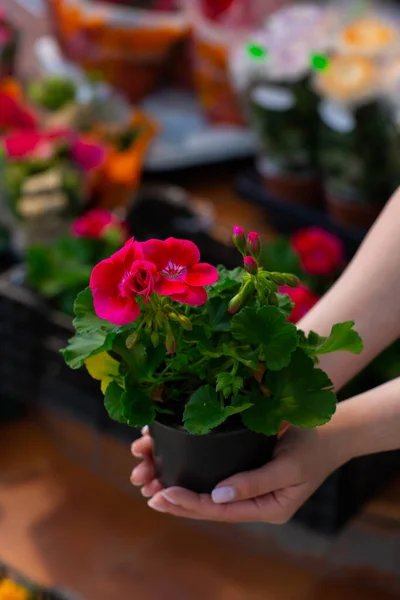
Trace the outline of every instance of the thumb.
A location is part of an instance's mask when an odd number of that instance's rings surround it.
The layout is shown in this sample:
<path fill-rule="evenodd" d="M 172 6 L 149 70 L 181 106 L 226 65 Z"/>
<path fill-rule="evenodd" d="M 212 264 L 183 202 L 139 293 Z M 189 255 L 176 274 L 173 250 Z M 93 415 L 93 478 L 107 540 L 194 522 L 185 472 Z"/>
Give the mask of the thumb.
<path fill-rule="evenodd" d="M 256 498 L 287 487 L 295 485 L 299 483 L 299 479 L 296 466 L 293 460 L 286 457 L 278 457 L 258 470 L 244 472 L 227 479 L 219 484 L 212 492 L 212 499 L 215 504 L 222 504 L 246 500 Z"/>

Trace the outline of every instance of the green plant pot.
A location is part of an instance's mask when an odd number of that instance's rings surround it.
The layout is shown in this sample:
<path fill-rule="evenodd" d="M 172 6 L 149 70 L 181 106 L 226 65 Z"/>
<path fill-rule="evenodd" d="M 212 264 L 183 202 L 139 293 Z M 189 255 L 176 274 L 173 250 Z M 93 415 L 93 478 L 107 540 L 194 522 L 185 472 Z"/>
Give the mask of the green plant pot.
<path fill-rule="evenodd" d="M 368 228 L 374 221 L 385 204 L 400 182 L 400 164 L 396 147 L 398 143 L 396 139 L 394 123 L 390 110 L 379 102 L 374 101 L 351 110 L 330 101 L 322 101 L 319 111 L 321 120 L 320 135 L 320 154 L 329 211 L 333 218 L 341 224 Z"/>

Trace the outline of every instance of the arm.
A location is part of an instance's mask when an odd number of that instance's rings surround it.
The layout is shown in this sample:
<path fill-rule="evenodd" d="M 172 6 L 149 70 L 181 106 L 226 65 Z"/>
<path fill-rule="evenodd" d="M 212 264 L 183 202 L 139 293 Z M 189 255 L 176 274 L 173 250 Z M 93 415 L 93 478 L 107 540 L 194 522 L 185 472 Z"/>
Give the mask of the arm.
<path fill-rule="evenodd" d="M 322 357 L 321 366 L 328 374 L 337 388 L 342 387 L 368 364 L 384 349 L 400 336 L 400 237 L 399 233 L 400 213 L 400 188 L 391 199 L 380 217 L 372 229 L 355 257 L 342 276 L 310 313 L 299 323 L 299 327 L 305 331 L 313 330 L 322 335 L 328 335 L 333 323 L 355 320 L 358 331 L 363 339 L 365 348 L 361 355 L 354 355 L 339 353 Z"/>

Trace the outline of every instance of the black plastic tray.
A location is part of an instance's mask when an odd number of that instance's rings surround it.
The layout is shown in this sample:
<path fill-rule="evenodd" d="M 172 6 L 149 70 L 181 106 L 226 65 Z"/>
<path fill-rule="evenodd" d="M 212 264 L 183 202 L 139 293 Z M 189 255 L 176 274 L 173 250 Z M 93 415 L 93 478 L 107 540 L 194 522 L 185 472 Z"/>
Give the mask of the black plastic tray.
<path fill-rule="evenodd" d="M 256 171 L 250 171 L 239 176 L 236 182 L 236 190 L 239 195 L 266 208 L 271 226 L 279 232 L 285 234 L 291 234 L 300 229 L 312 226 L 318 226 L 338 236 L 344 243 L 346 254 L 349 259 L 355 254 L 367 233 L 367 230 L 341 226 L 335 223 L 323 209 L 317 209 L 282 201 L 270 194 Z"/>
<path fill-rule="evenodd" d="M 15 408 L 21 405 L 37 404 L 47 406 L 62 412 L 102 431 L 130 441 L 139 435 L 138 431 L 127 426 L 111 421 L 104 406 L 104 400 L 98 382 L 93 380 L 84 369 L 76 371 L 70 369 L 65 363 L 60 351 L 74 334 L 71 318 L 52 310 L 35 294 L 24 286 L 24 266 L 20 265 L 9 270 L 0 277 L 0 333 L 2 340 L 0 347 L 0 404 Z"/>

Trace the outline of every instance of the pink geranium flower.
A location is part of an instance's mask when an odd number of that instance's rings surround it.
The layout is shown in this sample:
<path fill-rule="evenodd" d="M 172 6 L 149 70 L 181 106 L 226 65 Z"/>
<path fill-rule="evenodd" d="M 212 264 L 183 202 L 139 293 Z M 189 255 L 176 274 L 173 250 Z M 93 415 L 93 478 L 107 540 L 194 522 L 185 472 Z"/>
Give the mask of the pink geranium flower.
<path fill-rule="evenodd" d="M 216 268 L 206 263 L 199 263 L 200 257 L 200 252 L 197 246 L 191 241 L 170 238 L 164 241 L 150 240 L 142 244 L 144 257 L 156 265 L 159 274 L 159 278 L 155 285 L 155 291 L 162 295 L 169 296 L 175 301 L 194 306 L 199 306 L 205 303 L 207 299 L 207 293 L 204 287 L 214 284 L 218 279 L 218 272 Z"/>
<path fill-rule="evenodd" d="M 337 236 L 330 233 L 319 227 L 312 227 L 297 232 L 292 238 L 292 246 L 300 258 L 302 268 L 306 273 L 316 276 L 329 276 L 334 274 L 339 268 L 343 266 L 345 259 L 344 246 L 341 240 Z"/>
<path fill-rule="evenodd" d="M 79 217 L 73 222 L 71 230 L 73 235 L 77 237 L 83 237 L 93 239 L 100 239 L 104 237 L 110 229 L 120 230 L 122 240 L 126 239 L 127 228 L 124 222 L 119 219 L 116 215 L 109 211 L 104 209 L 92 209 L 85 214 Z"/>
<path fill-rule="evenodd" d="M 51 158 L 54 154 L 57 144 L 65 143 L 70 149 L 72 159 L 82 171 L 87 172 L 98 167 L 103 163 L 105 156 L 105 149 L 100 145 L 91 141 L 79 138 L 75 133 L 69 130 L 54 130 L 43 132 L 33 129 L 31 130 L 22 130 L 11 133 L 4 138 L 4 147 L 8 157 L 17 159 L 26 158 L 40 158 L 44 159 Z"/>
<path fill-rule="evenodd" d="M 137 295 L 143 295 L 146 301 L 154 289 L 154 283 L 157 273 L 155 265 L 143 259 L 143 252 L 140 243 L 136 242 L 132 238 L 124 247 L 109 258 L 101 262 L 93 269 L 90 280 L 90 286 L 93 296 L 95 312 L 99 317 L 116 325 L 123 325 L 128 324 L 136 320 L 140 313 L 140 308 L 136 298 Z"/>
<path fill-rule="evenodd" d="M 295 305 L 289 318 L 289 321 L 293 323 L 298 323 L 313 307 L 318 301 L 319 297 L 306 286 L 301 283 L 298 287 L 294 288 L 287 286 L 282 286 L 279 290 L 280 293 L 288 295 L 294 303 Z"/>

